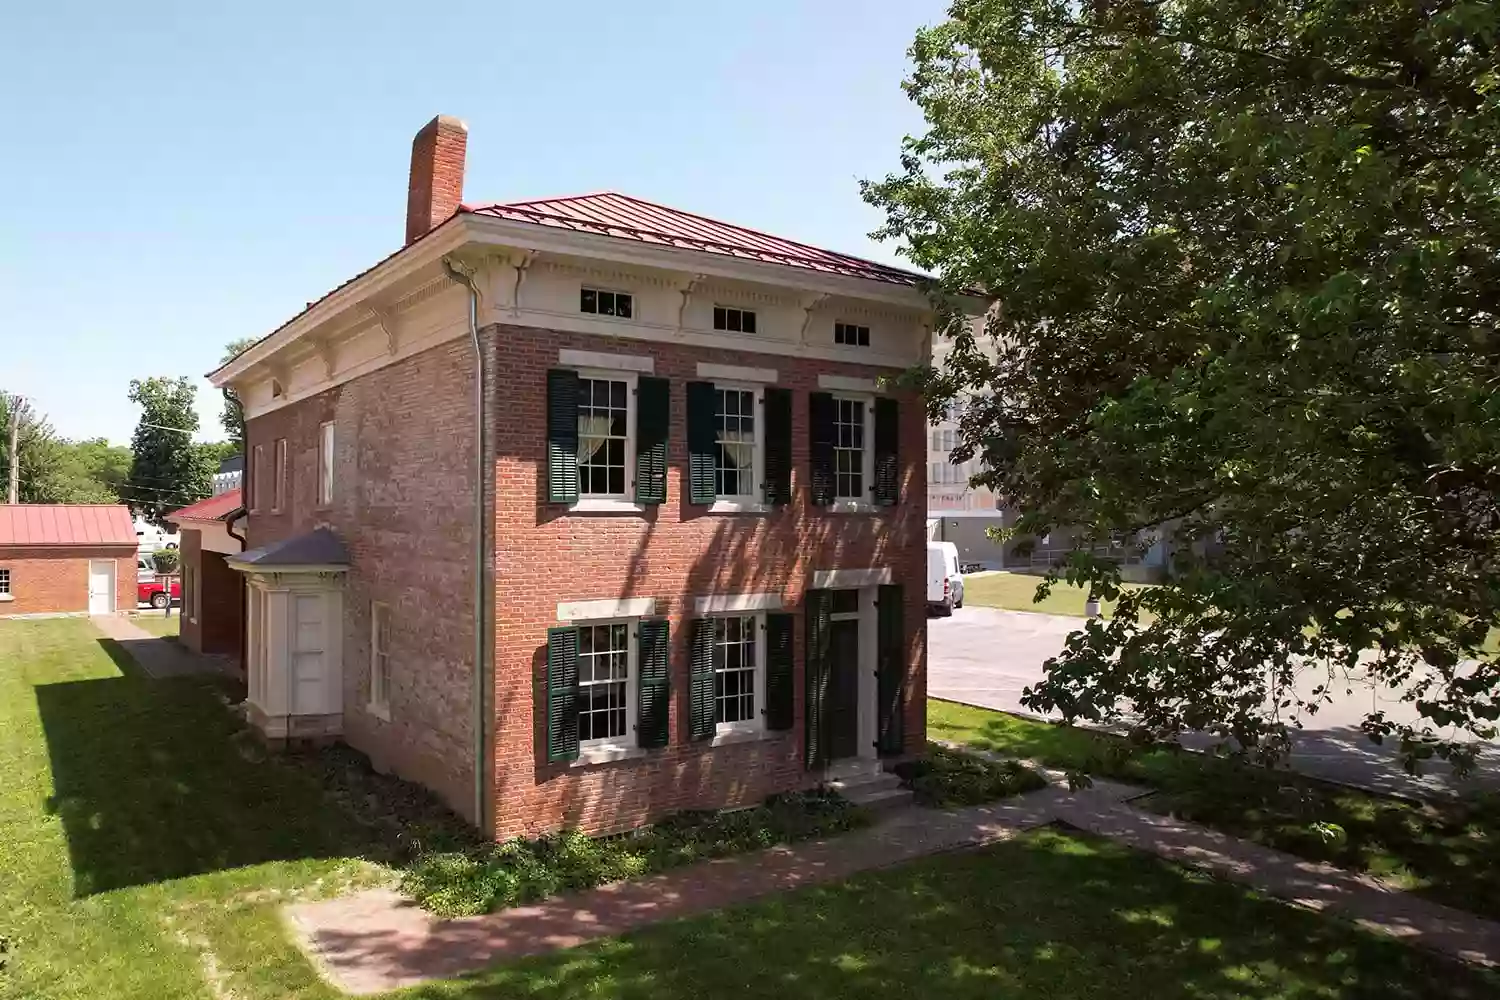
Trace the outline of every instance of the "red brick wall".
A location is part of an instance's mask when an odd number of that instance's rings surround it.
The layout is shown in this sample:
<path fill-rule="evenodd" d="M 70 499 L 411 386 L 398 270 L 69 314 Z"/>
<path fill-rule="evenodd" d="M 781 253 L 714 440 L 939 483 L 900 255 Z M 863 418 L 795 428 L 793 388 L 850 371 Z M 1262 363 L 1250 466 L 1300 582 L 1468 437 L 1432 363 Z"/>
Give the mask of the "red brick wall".
<path fill-rule="evenodd" d="M 192 590 L 201 586 L 202 566 L 201 531 L 184 527 L 179 529 L 178 539 L 180 564 L 179 568 L 182 590 L 182 605 L 180 609 L 180 639 L 188 649 L 203 652 L 202 635 L 202 620 L 195 620 L 192 607 L 193 597 Z M 191 574 L 192 583 L 188 578 Z"/>
<path fill-rule="evenodd" d="M 190 588 L 184 583 L 181 628 L 182 641 L 190 648 L 202 652 L 239 657 L 244 603 L 244 584 L 242 576 L 228 567 L 223 554 L 201 549 L 201 531 L 185 527 L 180 533 L 180 549 L 184 578 L 190 569 L 194 580 Z"/>
<path fill-rule="evenodd" d="M 136 548 L 132 546 L 127 550 L 119 547 L 92 549 L 31 547 L 19 548 L 0 548 L 0 568 L 10 569 L 12 601 L 0 602 L 0 616 L 43 613 L 84 612 L 88 611 L 88 564 L 91 559 L 114 559 L 116 563 L 116 611 L 130 611 L 136 608 Z"/>
<path fill-rule="evenodd" d="M 247 517 L 248 544 L 251 549 L 325 524 L 336 530 L 350 551 L 352 566 L 345 581 L 343 668 L 343 730 L 345 739 L 380 767 L 429 786 L 465 816 L 473 813 L 473 759 L 471 717 L 473 626 L 473 356 L 467 338 L 445 344 L 247 422 L 247 456 L 262 444 L 267 476 L 274 470 L 275 439 L 288 441 L 287 499 L 280 513 L 268 511 L 275 490 L 264 483 L 264 506 Z M 370 602 L 384 602 L 392 609 L 390 722 L 368 712 Z M 332 505 L 317 505 L 318 426 L 327 419 L 335 423 L 335 485 Z"/>
<path fill-rule="evenodd" d="M 494 833 L 500 839 L 573 825 L 594 834 L 630 828 L 674 810 L 750 804 L 771 793 L 810 784 L 802 759 L 802 596 L 816 570 L 888 567 L 905 588 L 910 704 L 905 729 L 908 750 L 917 750 L 925 740 L 925 419 L 917 399 L 901 396 L 901 504 L 878 514 L 836 515 L 808 505 L 808 396 L 822 374 L 870 377 L 892 372 L 863 366 L 506 327 L 486 329 L 487 344 L 504 376 L 494 393 L 496 476 L 496 573 Z M 582 767 L 547 764 L 534 756 L 542 724 L 538 698 L 545 675 L 546 629 L 556 623 L 556 605 L 563 601 L 653 596 L 673 628 L 671 745 L 639 759 Z M 671 379 L 672 429 L 667 503 L 640 515 L 572 514 L 545 503 L 545 380 L 562 347 L 655 357 L 655 376 Z M 709 749 L 686 741 L 687 620 L 691 597 L 776 592 L 798 617 L 796 639 L 798 708 L 794 729 L 766 741 Z M 697 362 L 775 368 L 779 386 L 793 390 L 794 502 L 771 515 L 712 515 L 685 503 L 686 460 L 685 383 L 695 379 Z"/>

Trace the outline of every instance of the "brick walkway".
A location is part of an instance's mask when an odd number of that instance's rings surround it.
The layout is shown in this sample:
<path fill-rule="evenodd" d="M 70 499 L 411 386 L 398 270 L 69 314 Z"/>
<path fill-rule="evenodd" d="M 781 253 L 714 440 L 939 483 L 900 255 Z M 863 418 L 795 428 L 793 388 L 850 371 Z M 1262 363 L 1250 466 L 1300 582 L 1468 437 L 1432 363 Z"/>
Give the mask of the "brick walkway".
<path fill-rule="evenodd" d="M 98 615 L 91 617 L 91 622 L 107 639 L 111 640 L 127 654 L 150 677 L 159 679 L 171 677 L 216 673 L 222 668 L 215 658 L 198 656 L 175 642 L 155 636 L 138 626 L 130 617 L 122 615 Z"/>

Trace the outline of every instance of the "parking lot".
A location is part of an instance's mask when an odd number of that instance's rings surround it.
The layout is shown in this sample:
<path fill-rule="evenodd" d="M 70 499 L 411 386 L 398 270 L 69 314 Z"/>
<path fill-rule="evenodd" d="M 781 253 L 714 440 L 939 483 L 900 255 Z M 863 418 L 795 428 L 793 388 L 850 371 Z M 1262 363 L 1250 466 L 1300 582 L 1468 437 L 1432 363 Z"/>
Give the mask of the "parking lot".
<path fill-rule="evenodd" d="M 1062 650 L 1067 635 L 1084 622 L 1079 618 L 969 606 L 956 610 L 952 617 L 929 619 L 929 695 L 1010 712 L 1029 712 L 1020 701 L 1024 689 L 1044 678 L 1044 662 Z M 1396 793 L 1422 794 L 1456 787 L 1445 765 L 1438 763 L 1418 777 L 1403 772 L 1392 748 L 1373 745 L 1357 727 L 1364 714 L 1381 707 L 1393 718 L 1411 717 L 1410 707 L 1384 698 L 1374 686 L 1354 680 L 1351 691 L 1320 710 L 1299 734 L 1292 758 L 1295 768 L 1306 773 Z M 1468 783 L 1500 788 L 1500 751 L 1490 750 L 1483 755 L 1479 774 Z M 1206 746 L 1209 739 L 1188 737 L 1184 742 L 1191 746 Z"/>

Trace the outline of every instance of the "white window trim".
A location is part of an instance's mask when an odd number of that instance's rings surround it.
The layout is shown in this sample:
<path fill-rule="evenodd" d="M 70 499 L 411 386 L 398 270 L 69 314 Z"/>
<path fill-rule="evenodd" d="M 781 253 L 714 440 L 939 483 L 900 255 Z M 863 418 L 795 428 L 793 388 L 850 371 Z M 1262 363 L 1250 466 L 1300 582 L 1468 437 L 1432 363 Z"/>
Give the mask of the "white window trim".
<path fill-rule="evenodd" d="M 890 568 L 882 568 L 829 570 L 814 572 L 811 587 L 815 589 L 857 589 L 866 587 L 890 584 L 893 580 Z"/>
<path fill-rule="evenodd" d="M 336 438 L 333 421 L 327 421 L 319 424 L 317 449 L 318 473 L 317 507 L 331 506 L 333 497 Z"/>
<path fill-rule="evenodd" d="M 11 570 L 9 566 L 0 568 L 5 571 L 5 581 L 4 590 L 0 590 L 0 603 L 6 603 L 14 601 L 14 596 L 11 590 L 12 586 L 12 579 Z"/>
<path fill-rule="evenodd" d="M 636 738 L 637 724 L 639 665 L 639 617 L 629 616 L 582 619 L 569 622 L 577 628 L 622 624 L 627 625 L 627 676 L 625 684 L 626 723 L 624 734 L 619 737 L 601 738 L 579 742 L 579 754 L 570 766 L 580 766 L 644 756 L 646 749 L 639 746 Z M 581 662 L 583 655 L 580 651 L 580 693 L 583 687 L 581 677 Z"/>
<path fill-rule="evenodd" d="M 649 375 L 654 374 L 654 358 L 650 356 L 616 354 L 570 349 L 559 349 L 558 362 L 559 366 L 580 369 L 596 369 L 607 372 L 630 371 Z"/>
<path fill-rule="evenodd" d="M 699 362 L 696 368 L 697 377 L 715 381 L 775 383 L 779 381 L 778 370 L 731 365 L 727 365 Z"/>
<path fill-rule="evenodd" d="M 568 509 L 574 513 L 643 513 L 644 506 L 635 502 L 635 465 L 637 441 L 637 402 L 638 372 L 632 369 L 615 368 L 579 367 L 576 372 L 580 379 L 620 381 L 626 383 L 626 427 L 624 463 L 625 467 L 625 492 L 621 495 L 590 494 L 583 492 L 581 470 L 579 476 L 580 498 Z"/>
<path fill-rule="evenodd" d="M 764 513 L 771 509 L 764 501 L 765 427 L 764 385 L 754 382 L 714 381 L 715 394 L 720 390 L 747 392 L 752 394 L 754 415 L 754 437 L 752 445 L 752 468 L 751 472 L 752 488 L 750 493 L 732 495 L 716 493 L 716 499 L 709 509 L 709 513 Z M 717 481 L 717 468 L 714 475 Z"/>
<path fill-rule="evenodd" d="M 261 509 L 264 474 L 264 444 L 255 444 L 251 450 L 251 473 L 249 505 L 249 513 L 259 513 Z"/>
<path fill-rule="evenodd" d="M 562 602 L 556 606 L 557 621 L 563 623 L 578 624 L 611 620 L 654 617 L 656 605 L 654 598 L 633 598 L 629 599 L 610 599 Z"/>
<path fill-rule="evenodd" d="M 879 387 L 875 379 L 823 374 L 819 376 L 819 388 L 826 391 L 859 394 L 872 394 L 877 392 Z"/>
<path fill-rule="evenodd" d="M 288 458 L 288 450 L 286 438 L 278 438 L 273 441 L 272 448 L 273 481 L 272 486 L 272 502 L 271 513 L 280 513 L 285 506 L 286 480 L 286 474 Z"/>
<path fill-rule="evenodd" d="M 693 607 L 694 613 L 701 616 L 714 615 L 724 615 L 769 610 L 780 610 L 783 606 L 782 595 L 778 593 L 753 593 L 755 594 L 721 595 L 695 598 Z"/>
<path fill-rule="evenodd" d="M 753 670 L 753 686 L 754 700 L 750 719 L 729 723 L 716 721 L 714 743 L 737 742 L 733 737 L 740 736 L 759 736 L 765 732 L 765 699 L 766 653 L 767 641 L 766 616 L 764 611 L 735 610 L 705 616 L 713 620 L 733 618 L 753 618 L 755 634 L 755 662 Z M 714 701 L 715 713 L 717 720 L 718 698 L 716 689 Z M 717 690 L 717 666 L 714 673 Z"/>
<path fill-rule="evenodd" d="M 835 496 L 833 503 L 826 509 L 832 513 L 873 513 L 879 509 L 873 501 L 874 473 L 874 412 L 875 396 L 857 392 L 836 392 L 832 394 L 836 404 L 840 400 L 856 401 L 863 404 L 864 423 L 861 478 L 865 493 L 861 498 Z M 835 490 L 837 490 L 837 476 L 835 471 Z"/>
<path fill-rule="evenodd" d="M 735 334 L 753 336 L 761 336 L 765 333 L 761 328 L 762 317 L 758 316 L 760 311 L 752 307 L 729 304 L 717 301 L 712 304 L 709 319 L 709 328 L 718 334 Z M 741 314 L 742 329 L 737 331 L 728 329 L 727 313 L 731 311 Z M 722 309 L 726 311 L 726 325 L 722 328 L 715 325 L 713 311 Z M 746 333 L 743 329 L 743 317 L 747 314 L 753 317 L 756 331 Z"/>
<path fill-rule="evenodd" d="M 385 721 L 390 721 L 389 698 L 389 676 L 385 677 L 378 690 L 376 680 L 380 676 L 377 657 L 383 653 L 389 663 L 390 650 L 380 648 L 378 636 L 380 619 L 382 613 L 389 624 L 390 619 L 390 609 L 387 603 L 372 600 L 370 620 L 369 697 L 366 707 L 369 713 Z"/>

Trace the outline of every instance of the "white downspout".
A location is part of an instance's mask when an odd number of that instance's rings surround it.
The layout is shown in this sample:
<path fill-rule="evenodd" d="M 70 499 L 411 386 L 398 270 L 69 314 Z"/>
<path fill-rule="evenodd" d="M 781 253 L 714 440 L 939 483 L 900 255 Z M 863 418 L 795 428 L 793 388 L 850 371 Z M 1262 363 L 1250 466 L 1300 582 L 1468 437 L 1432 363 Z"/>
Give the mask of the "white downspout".
<path fill-rule="evenodd" d="M 490 726 L 486 713 L 489 693 L 486 686 L 487 634 L 485 590 L 487 557 L 484 526 L 485 500 L 485 479 L 484 468 L 487 421 L 484 408 L 485 386 L 483 359 L 478 333 L 479 292 L 468 268 L 446 256 L 441 262 L 448 276 L 469 291 L 468 327 L 475 360 L 475 427 L 474 543 L 475 547 L 474 630 L 475 636 L 472 692 L 472 726 L 474 738 L 474 812 L 477 826 L 488 836 L 494 830 L 488 815 L 489 797 L 487 761 Z"/>

